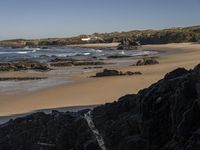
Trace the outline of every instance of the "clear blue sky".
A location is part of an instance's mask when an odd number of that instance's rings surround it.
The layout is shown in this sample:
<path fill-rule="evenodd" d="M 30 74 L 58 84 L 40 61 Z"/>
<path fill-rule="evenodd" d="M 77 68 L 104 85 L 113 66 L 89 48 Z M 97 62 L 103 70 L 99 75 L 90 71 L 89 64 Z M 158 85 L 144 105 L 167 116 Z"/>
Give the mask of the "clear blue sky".
<path fill-rule="evenodd" d="M 148 28 L 156 29 L 179 26 L 200 25 L 200 0 L 0 0 L 0 39 L 21 38 L 34 38 L 57 37 L 67 37 L 82 34 L 89 34 L 95 32 L 101 32 L 124 31 L 139 29 L 150 29 Z"/>

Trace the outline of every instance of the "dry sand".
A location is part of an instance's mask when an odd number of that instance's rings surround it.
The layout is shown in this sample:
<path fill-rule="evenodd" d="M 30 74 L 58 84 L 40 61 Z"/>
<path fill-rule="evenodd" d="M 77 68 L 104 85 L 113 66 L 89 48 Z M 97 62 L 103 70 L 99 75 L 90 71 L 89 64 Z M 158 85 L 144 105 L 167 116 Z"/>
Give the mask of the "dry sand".
<path fill-rule="evenodd" d="M 95 44 L 84 44 L 74 45 L 70 45 L 68 46 L 75 47 L 80 47 L 93 48 L 103 48 L 112 47 L 116 47 L 120 44 L 118 43 L 97 43 Z"/>
<path fill-rule="evenodd" d="M 163 55 L 159 58 L 160 64 L 156 65 L 144 66 L 128 66 L 121 69 L 123 71 L 139 71 L 143 73 L 143 75 L 132 76 L 114 77 L 92 78 L 88 78 L 92 73 L 86 74 L 77 75 L 73 76 L 77 79 L 77 82 L 64 84 L 50 88 L 45 89 L 38 91 L 26 93 L 22 93 L 21 95 L 8 95 L 0 94 L 0 116 L 13 114 L 22 113 L 38 109 L 70 106 L 85 105 L 98 104 L 102 104 L 108 102 L 112 102 L 116 100 L 120 97 L 127 94 L 136 93 L 140 90 L 149 86 L 160 79 L 168 72 L 178 67 L 184 67 L 188 69 L 192 68 L 200 62 L 200 44 L 184 43 L 180 44 L 153 45 L 142 46 L 146 49 L 158 50 L 161 52 L 167 52 L 167 54 Z"/>

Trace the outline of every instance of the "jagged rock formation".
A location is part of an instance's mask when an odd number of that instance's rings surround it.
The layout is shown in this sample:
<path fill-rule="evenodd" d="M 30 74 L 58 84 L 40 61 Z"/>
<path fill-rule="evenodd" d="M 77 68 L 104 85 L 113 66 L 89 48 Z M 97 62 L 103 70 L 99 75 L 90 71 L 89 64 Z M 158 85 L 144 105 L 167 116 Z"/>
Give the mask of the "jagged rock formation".
<path fill-rule="evenodd" d="M 50 70 L 50 69 L 46 63 L 35 62 L 30 60 L 22 60 L 18 61 L 10 63 L 0 63 L 0 71 L 14 71 L 29 70 L 43 71 L 47 71 Z"/>
<path fill-rule="evenodd" d="M 137 46 L 140 46 L 140 43 L 136 41 L 134 40 L 136 39 L 128 38 L 123 38 L 121 41 L 121 42 L 118 47 L 117 49 L 120 50 L 135 50 L 139 47 Z"/>
<path fill-rule="evenodd" d="M 28 116 L 24 118 L 20 118 L 13 121 L 12 120 L 5 124 L 0 127 L 0 150 L 101 150 L 99 147 L 94 135 L 92 133 L 87 124 L 86 120 L 76 113 L 77 114 L 69 113 L 70 112 L 64 113 L 60 113 L 53 110 L 53 113 L 48 115 L 43 113 L 38 113 Z"/>
<path fill-rule="evenodd" d="M 136 95 L 128 95 L 119 99 L 119 101 L 101 106 L 94 109 L 93 113 L 95 125 L 104 138 L 107 149 L 112 150 L 195 150 L 200 149 L 200 104 L 200 64 L 193 70 L 188 71 L 182 68 L 177 69 L 172 72 L 167 74 L 164 78 L 146 89 L 142 90 Z"/>
<path fill-rule="evenodd" d="M 186 70 L 183 68 L 179 68 L 167 74 L 163 79 L 152 85 L 148 88 L 140 91 L 137 95 L 127 95 L 121 98 L 116 102 L 106 104 L 95 108 L 91 112 L 93 127 L 96 128 L 103 138 L 107 150 L 200 150 L 200 68 L 200 64 L 192 70 Z M 37 113 L 24 118 L 17 119 L 0 126 L 0 149 L 5 150 L 16 150 L 31 149 L 38 150 L 42 149 L 53 150 L 96 150 L 100 149 L 98 143 L 83 116 L 89 111 L 84 109 L 83 111 L 76 113 L 60 113 L 55 111 L 51 114 L 47 115 L 43 113 Z"/>

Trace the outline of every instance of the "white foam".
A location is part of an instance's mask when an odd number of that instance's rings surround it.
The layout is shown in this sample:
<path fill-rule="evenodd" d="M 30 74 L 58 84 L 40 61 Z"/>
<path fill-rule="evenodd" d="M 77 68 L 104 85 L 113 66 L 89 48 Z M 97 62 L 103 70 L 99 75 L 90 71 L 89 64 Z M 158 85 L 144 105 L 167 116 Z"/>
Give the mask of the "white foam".
<path fill-rule="evenodd" d="M 19 51 L 21 52 L 15 52 L 18 54 L 26 54 L 30 52 Z"/>
<path fill-rule="evenodd" d="M 0 52 L 0 54 L 26 54 L 30 52 L 25 51 L 19 51 L 17 52 Z"/>
<path fill-rule="evenodd" d="M 96 50 L 96 52 L 100 53 L 104 51 L 101 50 Z"/>
<path fill-rule="evenodd" d="M 104 52 L 102 50 L 96 49 L 90 49 L 94 52 L 98 52 L 99 53 Z"/>
<path fill-rule="evenodd" d="M 120 52 L 122 53 L 120 54 L 125 55 L 125 52 L 123 51 Z"/>
<path fill-rule="evenodd" d="M 87 56 L 91 54 L 92 53 L 87 52 L 89 53 L 84 53 L 83 55 Z"/>

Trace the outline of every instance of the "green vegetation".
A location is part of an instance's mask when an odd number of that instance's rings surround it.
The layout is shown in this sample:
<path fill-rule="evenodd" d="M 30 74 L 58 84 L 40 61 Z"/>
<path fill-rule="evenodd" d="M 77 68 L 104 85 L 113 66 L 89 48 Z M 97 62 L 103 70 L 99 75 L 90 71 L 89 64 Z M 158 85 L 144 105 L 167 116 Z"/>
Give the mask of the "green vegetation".
<path fill-rule="evenodd" d="M 159 30 L 142 30 L 144 31 L 137 30 L 126 32 L 122 32 L 102 33 L 95 33 L 91 35 L 81 35 L 76 37 L 66 38 L 58 38 L 40 39 L 30 40 L 18 39 L 12 40 L 0 41 L 0 46 L 19 47 L 27 47 L 25 46 L 33 47 L 54 46 L 61 46 L 77 44 L 92 43 L 96 43 L 103 42 L 107 43 L 118 42 L 122 42 L 125 40 L 123 39 L 128 39 L 132 41 L 134 41 L 143 45 L 148 44 L 162 44 L 171 43 L 192 42 L 199 42 L 200 40 L 200 26 L 191 26 L 193 27 L 178 28 L 174 28 Z M 103 39 L 105 41 L 97 41 L 85 42 L 80 39 L 86 37 L 98 37 Z"/>

